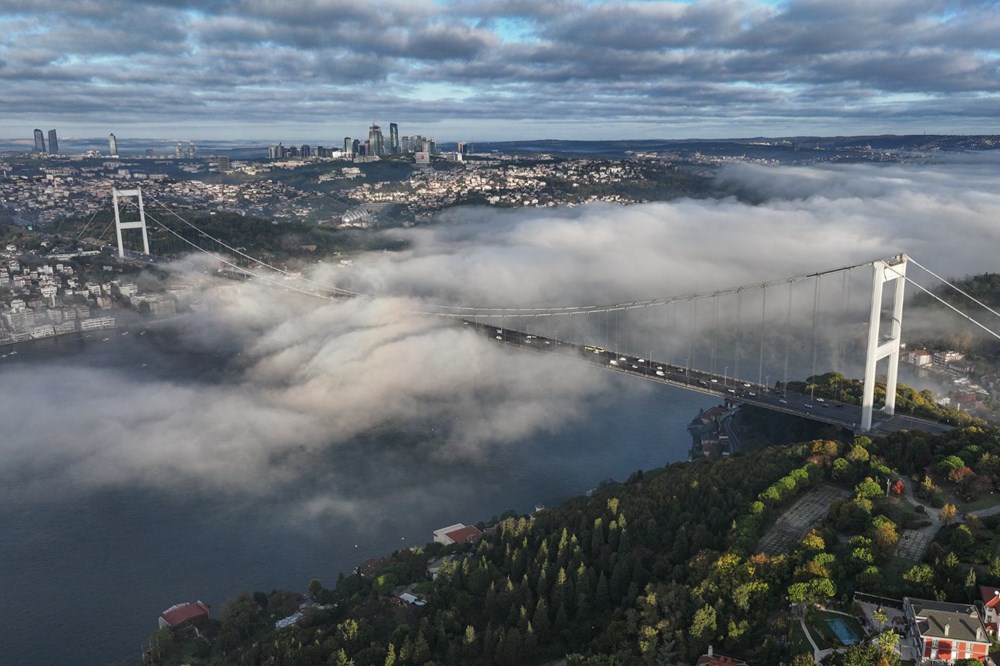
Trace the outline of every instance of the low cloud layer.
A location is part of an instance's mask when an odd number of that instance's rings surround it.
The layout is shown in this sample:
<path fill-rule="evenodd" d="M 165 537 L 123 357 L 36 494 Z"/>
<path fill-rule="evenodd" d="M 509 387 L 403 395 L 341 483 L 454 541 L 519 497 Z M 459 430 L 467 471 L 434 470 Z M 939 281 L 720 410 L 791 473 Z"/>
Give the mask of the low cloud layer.
<path fill-rule="evenodd" d="M 934 271 L 952 276 L 996 269 L 1000 191 L 994 161 L 900 167 L 734 168 L 721 177 L 734 192 L 755 192 L 761 203 L 686 200 L 629 207 L 597 206 L 541 211 L 452 210 L 437 225 L 405 231 L 412 246 L 403 253 L 361 255 L 351 267 L 318 266 L 310 277 L 377 296 L 328 302 L 251 283 L 200 283 L 200 307 L 176 333 L 179 347 L 202 353 L 221 352 L 224 372 L 195 380 L 135 367 L 103 367 L 87 362 L 87 351 L 52 362 L 13 363 L 2 368 L 7 390 L 0 411 L 6 429 L 0 444 L 0 483 L 9 497 L 44 496 L 56 488 L 76 492 L 138 484 L 161 489 L 259 495 L 281 492 L 322 466 L 335 487 L 304 502 L 307 511 L 352 512 L 351 494 L 336 489 L 338 454 L 357 455 L 359 445 L 393 460 L 392 446 L 418 447 L 422 460 L 470 465 L 587 415 L 587 406 L 609 388 L 609 375 L 568 360 L 506 349 L 454 322 L 412 315 L 432 303 L 515 306 L 594 304 L 715 290 L 845 265 L 906 250 Z M 684 328 L 692 306 L 685 303 L 673 309 L 544 321 L 503 322 L 569 338 L 611 341 L 636 352 L 684 353 L 686 329 L 662 334 L 668 322 Z M 718 316 L 707 301 L 698 302 L 698 366 L 706 367 L 711 353 L 717 369 L 756 378 L 758 358 L 751 342 L 742 358 L 731 361 L 735 302 L 721 297 Z M 860 268 L 846 284 L 838 278 L 822 284 L 824 331 L 857 332 L 864 320 L 867 272 Z M 748 340 L 759 331 L 762 305 L 771 331 L 783 329 L 785 290 L 762 301 L 748 291 L 741 316 Z M 798 324 L 807 331 L 812 285 L 793 291 L 796 307 L 807 311 Z M 825 336 L 818 370 L 829 356 L 846 355 L 838 337 Z M 800 340 L 792 352 L 807 370 L 812 350 Z M 718 318 L 718 351 L 709 351 L 713 316 Z M 767 348 L 768 363 L 781 364 L 781 347 Z M 178 278 L 191 282 L 201 279 L 178 268 Z M 862 317 L 842 321 L 840 307 Z M 401 445 L 391 434 L 411 432 Z"/>
<path fill-rule="evenodd" d="M 739 135 L 909 132 L 982 133 L 995 129 L 1000 78 L 995 42 L 1000 23 L 995 1 L 886 0 L 876 3 L 844 3 L 839 0 L 654 2 L 564 0 L 540 3 L 467 0 L 400 2 L 218 0 L 136 3 L 119 0 L 19 2 L 0 1 L 0 77 L 5 89 L 2 133 L 29 138 L 33 126 L 60 126 L 73 135 L 84 132 L 278 140 L 259 131 L 284 131 L 286 138 L 308 139 L 328 130 L 335 139 L 361 133 L 372 118 L 399 121 L 405 133 L 435 134 L 441 139 L 589 138 L 614 133 L 635 137 L 731 136 L 737 126 Z"/>

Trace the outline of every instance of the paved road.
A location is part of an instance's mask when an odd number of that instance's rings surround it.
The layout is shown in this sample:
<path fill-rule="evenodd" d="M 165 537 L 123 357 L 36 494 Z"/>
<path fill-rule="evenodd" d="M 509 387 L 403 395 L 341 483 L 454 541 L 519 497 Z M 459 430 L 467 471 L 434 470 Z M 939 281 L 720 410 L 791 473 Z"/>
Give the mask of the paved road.
<path fill-rule="evenodd" d="M 472 321 L 464 321 L 464 325 L 475 329 L 493 341 L 536 351 L 561 354 L 607 369 L 640 377 L 647 380 L 670 384 L 738 403 L 749 404 L 857 431 L 861 418 L 860 406 L 793 393 L 781 394 L 766 386 L 722 375 L 717 375 L 696 369 L 618 353 L 598 347 L 573 343 Z M 886 416 L 875 413 L 870 434 L 880 435 L 907 429 L 938 434 L 953 429 L 950 425 L 909 416 Z"/>

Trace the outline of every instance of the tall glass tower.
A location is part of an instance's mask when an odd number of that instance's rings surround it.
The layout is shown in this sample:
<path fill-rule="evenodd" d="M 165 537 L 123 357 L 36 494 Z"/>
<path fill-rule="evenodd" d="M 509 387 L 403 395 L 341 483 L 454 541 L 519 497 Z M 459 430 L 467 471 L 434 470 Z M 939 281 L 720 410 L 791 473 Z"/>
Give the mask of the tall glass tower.
<path fill-rule="evenodd" d="M 44 133 L 39 129 L 34 129 L 34 147 L 36 152 L 46 152 Z"/>
<path fill-rule="evenodd" d="M 48 131 L 49 149 L 49 153 L 58 153 L 59 151 L 57 135 L 56 129 L 52 129 Z"/>
<path fill-rule="evenodd" d="M 110 154 L 114 156 L 118 155 L 117 143 L 115 135 L 112 132 L 109 136 L 109 146 Z"/>
<path fill-rule="evenodd" d="M 384 138 L 380 126 L 374 124 L 370 127 L 369 136 L 370 155 L 375 155 L 380 156 L 385 154 L 384 145 Z"/>
<path fill-rule="evenodd" d="M 392 121 L 389 126 L 390 134 L 390 154 L 400 154 L 400 146 L 398 130 L 398 124 Z"/>

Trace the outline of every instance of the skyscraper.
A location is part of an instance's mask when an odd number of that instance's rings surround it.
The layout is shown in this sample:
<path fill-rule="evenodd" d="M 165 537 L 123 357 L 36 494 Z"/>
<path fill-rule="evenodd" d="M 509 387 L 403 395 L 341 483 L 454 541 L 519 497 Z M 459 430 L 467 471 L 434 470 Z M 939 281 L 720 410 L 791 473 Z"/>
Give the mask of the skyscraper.
<path fill-rule="evenodd" d="M 35 152 L 46 152 L 44 133 L 39 129 L 34 129 L 34 144 Z"/>
<path fill-rule="evenodd" d="M 390 132 L 390 154 L 400 154 L 400 147 L 397 123 L 391 122 L 389 126 Z"/>
<path fill-rule="evenodd" d="M 343 152 L 346 154 L 351 154 L 353 151 L 353 145 L 351 137 L 345 137 L 343 145 Z"/>
<path fill-rule="evenodd" d="M 50 129 L 48 133 L 49 147 L 49 153 L 58 153 L 59 149 L 56 129 Z"/>
<path fill-rule="evenodd" d="M 379 156 L 384 155 L 384 138 L 381 129 L 377 124 L 374 124 L 370 127 L 368 145 L 369 145 L 369 151 L 365 154 Z"/>
<path fill-rule="evenodd" d="M 109 134 L 109 148 L 111 156 L 118 156 L 117 142 L 114 133 Z"/>

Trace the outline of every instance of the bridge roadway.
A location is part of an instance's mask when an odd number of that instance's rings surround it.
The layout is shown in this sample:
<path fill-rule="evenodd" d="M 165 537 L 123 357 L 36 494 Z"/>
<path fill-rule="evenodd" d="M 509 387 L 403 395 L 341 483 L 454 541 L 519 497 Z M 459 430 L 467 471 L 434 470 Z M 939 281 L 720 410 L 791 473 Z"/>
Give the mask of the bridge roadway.
<path fill-rule="evenodd" d="M 496 342 L 538 352 L 559 354 L 609 370 L 639 377 L 646 380 L 669 384 L 733 402 L 752 405 L 837 426 L 857 432 L 861 419 L 860 406 L 794 393 L 780 393 L 769 387 L 726 376 L 715 375 L 701 370 L 673 365 L 659 361 L 637 357 L 594 346 L 578 344 L 485 323 L 463 320 L 465 325 Z M 888 416 L 875 412 L 870 435 L 882 435 L 903 430 L 916 430 L 937 434 L 950 430 L 954 426 L 922 418 L 903 415 Z"/>

